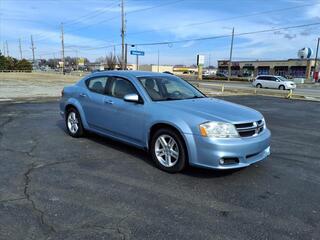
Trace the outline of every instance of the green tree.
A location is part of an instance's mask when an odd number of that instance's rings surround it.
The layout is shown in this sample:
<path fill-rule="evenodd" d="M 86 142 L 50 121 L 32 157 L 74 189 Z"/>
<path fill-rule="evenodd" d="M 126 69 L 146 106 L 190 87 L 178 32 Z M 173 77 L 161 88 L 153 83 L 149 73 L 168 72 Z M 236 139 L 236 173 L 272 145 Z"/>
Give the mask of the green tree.
<path fill-rule="evenodd" d="M 21 70 L 28 71 L 32 71 L 32 64 L 28 61 L 25 59 L 21 59 L 23 60 L 18 61 L 15 67 L 15 70 Z"/>

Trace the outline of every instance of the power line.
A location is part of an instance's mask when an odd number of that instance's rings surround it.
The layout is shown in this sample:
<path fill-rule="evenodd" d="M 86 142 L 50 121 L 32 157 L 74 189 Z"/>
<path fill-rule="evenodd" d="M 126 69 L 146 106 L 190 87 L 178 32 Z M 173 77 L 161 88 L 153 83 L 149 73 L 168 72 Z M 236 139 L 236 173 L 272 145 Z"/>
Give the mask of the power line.
<path fill-rule="evenodd" d="M 183 1 L 185 0 L 179 0 L 175 1 L 172 2 L 170 0 L 169 2 L 162 4 L 161 4 L 154 6 L 149 7 L 135 10 L 133 10 L 127 13 L 128 14 L 130 14 L 140 12 L 149 10 L 157 8 L 162 7 L 169 5 L 172 5 Z"/>
<path fill-rule="evenodd" d="M 305 4 L 301 5 L 292 7 L 278 9 L 263 11 L 255 13 L 241 15 L 227 18 L 220 18 L 206 21 L 198 22 L 187 24 L 180 26 L 174 26 L 176 27 L 168 26 L 167 28 L 163 28 L 154 30 L 148 30 L 130 33 L 130 32 L 127 34 L 131 35 L 135 35 L 150 32 L 160 31 L 162 30 L 175 29 L 180 27 L 184 27 L 200 25 L 211 23 L 215 22 L 226 21 L 243 18 L 255 16 L 264 15 L 270 13 L 272 13 L 286 11 L 294 9 L 296 9 L 309 6 L 318 5 L 316 4 Z"/>
<path fill-rule="evenodd" d="M 227 35 L 220 35 L 207 37 L 199 38 L 188 39 L 173 41 L 156 42 L 152 43 L 140 43 L 134 44 L 134 43 L 131 45 L 142 46 L 161 45 L 167 45 L 192 41 L 200 41 L 216 39 L 221 38 L 230 37 L 231 35 L 229 34 L 225 34 Z M 299 25 L 284 27 L 268 29 L 250 32 L 246 32 L 235 34 L 233 35 L 237 36 L 241 36 L 253 34 L 263 33 L 276 31 L 283 30 L 298 28 L 313 26 L 320 25 L 320 22 L 315 22 L 317 23 L 314 23 Z"/>
<path fill-rule="evenodd" d="M 126 12 L 126 15 L 139 12 L 150 10 L 152 9 L 161 7 L 173 4 L 184 1 L 182 0 L 177 0 L 177 1 L 165 3 L 166 4 L 160 4 L 155 6 L 139 9 Z M 93 25 L 98 25 L 103 23 L 108 22 L 115 19 L 118 19 L 118 16 L 115 16 L 113 17 L 99 21 L 95 23 L 89 24 L 85 26 L 76 29 L 65 31 L 68 32 L 73 32 L 85 29 L 91 27 Z"/>
<path fill-rule="evenodd" d="M 70 20 L 64 21 L 64 25 L 69 25 L 67 26 L 73 25 L 79 23 L 81 23 L 81 20 L 91 17 L 89 18 L 91 19 L 99 15 L 100 15 L 109 10 L 108 8 L 112 7 L 118 4 L 117 2 L 110 5 L 107 8 L 103 9 L 99 9 L 91 12 L 80 17 Z M 51 37 L 48 37 L 46 33 L 38 33 L 40 34 L 35 34 L 32 36 L 36 36 L 40 39 L 37 39 L 37 41 L 43 41 L 48 39 Z M 64 32 L 71 32 L 75 31 L 75 30 L 67 31 Z M 105 20 L 102 21 L 102 22 L 111 20 L 109 19 Z M 83 29 L 81 28 L 77 29 L 76 30 L 76 31 L 79 30 Z M 91 26 L 89 25 L 90 26 L 85 26 L 84 28 Z M 51 26 L 53 26 L 52 24 Z"/>
<path fill-rule="evenodd" d="M 89 13 L 72 20 L 70 20 L 64 21 L 65 26 L 73 25 L 81 22 L 81 20 L 86 19 L 90 17 L 90 19 L 91 19 L 100 15 L 104 13 L 110 9 L 112 7 L 117 5 L 119 3 L 115 2 L 103 9 L 98 9 L 94 11 L 90 12 Z"/>

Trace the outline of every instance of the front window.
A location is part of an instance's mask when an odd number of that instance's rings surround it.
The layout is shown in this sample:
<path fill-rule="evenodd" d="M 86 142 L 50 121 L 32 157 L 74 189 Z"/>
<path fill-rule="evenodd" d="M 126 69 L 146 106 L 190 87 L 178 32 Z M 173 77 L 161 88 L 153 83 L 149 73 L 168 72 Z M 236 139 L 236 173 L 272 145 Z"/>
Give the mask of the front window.
<path fill-rule="evenodd" d="M 173 76 L 148 76 L 146 77 L 137 77 L 153 101 L 179 100 L 187 99 L 200 98 L 206 97 L 198 90 L 183 80 L 177 77 Z"/>
<path fill-rule="evenodd" d="M 125 79 L 115 77 L 115 78 L 110 87 L 110 95 L 117 98 L 123 98 L 125 95 L 130 94 L 137 94 L 137 92 L 135 88 L 130 81 L 129 81 Z"/>

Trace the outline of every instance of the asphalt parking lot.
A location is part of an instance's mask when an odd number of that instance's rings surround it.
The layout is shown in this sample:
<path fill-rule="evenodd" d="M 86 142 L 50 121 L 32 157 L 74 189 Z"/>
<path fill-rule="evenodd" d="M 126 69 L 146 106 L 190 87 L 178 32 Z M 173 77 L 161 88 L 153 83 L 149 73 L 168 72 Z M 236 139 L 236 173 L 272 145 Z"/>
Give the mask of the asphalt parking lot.
<path fill-rule="evenodd" d="M 179 174 L 169 174 L 156 169 L 145 152 L 123 144 L 91 134 L 87 138 L 73 139 L 66 134 L 63 122 L 59 115 L 58 102 L 12 104 L 4 103 L 0 104 L 0 239 L 160 239 L 320 239 L 320 103 L 258 96 L 223 97 L 228 100 L 255 108 L 264 114 L 268 125 L 272 132 L 272 153 L 269 159 L 241 170 L 222 172 L 202 169 L 190 168 Z"/>

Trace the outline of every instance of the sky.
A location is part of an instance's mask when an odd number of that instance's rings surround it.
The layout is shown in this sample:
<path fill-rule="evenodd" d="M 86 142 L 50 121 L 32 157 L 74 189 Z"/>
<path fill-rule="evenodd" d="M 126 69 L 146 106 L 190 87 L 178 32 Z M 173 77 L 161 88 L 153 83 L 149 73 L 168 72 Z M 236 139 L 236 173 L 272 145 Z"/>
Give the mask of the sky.
<path fill-rule="evenodd" d="M 217 65 L 217 59 L 229 59 L 232 27 L 235 29 L 233 60 L 280 59 L 296 58 L 298 50 L 304 47 L 310 47 L 315 51 L 317 39 L 320 36 L 320 0 L 124 0 L 124 6 L 126 18 L 126 33 L 125 40 L 129 45 L 129 51 L 137 49 L 145 52 L 145 56 L 139 58 L 139 64 L 156 64 L 158 60 L 158 52 L 160 64 L 196 64 L 196 54 L 205 54 L 205 64 Z M 3 52 L 3 44 L 7 41 L 10 55 L 20 59 L 19 46 L 19 37 L 21 41 L 23 58 L 32 58 L 31 43 L 31 34 L 34 41 L 36 58 L 61 58 L 61 23 L 63 23 L 66 56 L 86 57 L 93 61 L 100 57 L 104 57 L 114 51 L 117 55 L 121 55 L 121 38 L 120 33 L 121 23 L 120 0 L 0 0 L 0 48 Z M 299 28 L 276 30 L 278 28 L 301 25 L 305 25 L 319 23 L 319 25 L 308 26 Z M 145 43 L 173 42 L 180 41 L 182 42 L 157 45 L 138 45 Z M 269 30 L 273 30 L 268 32 L 243 35 L 241 33 Z M 128 63 L 135 63 L 135 57 L 128 54 Z M 218 38 L 199 41 L 194 39 L 218 36 Z"/>

